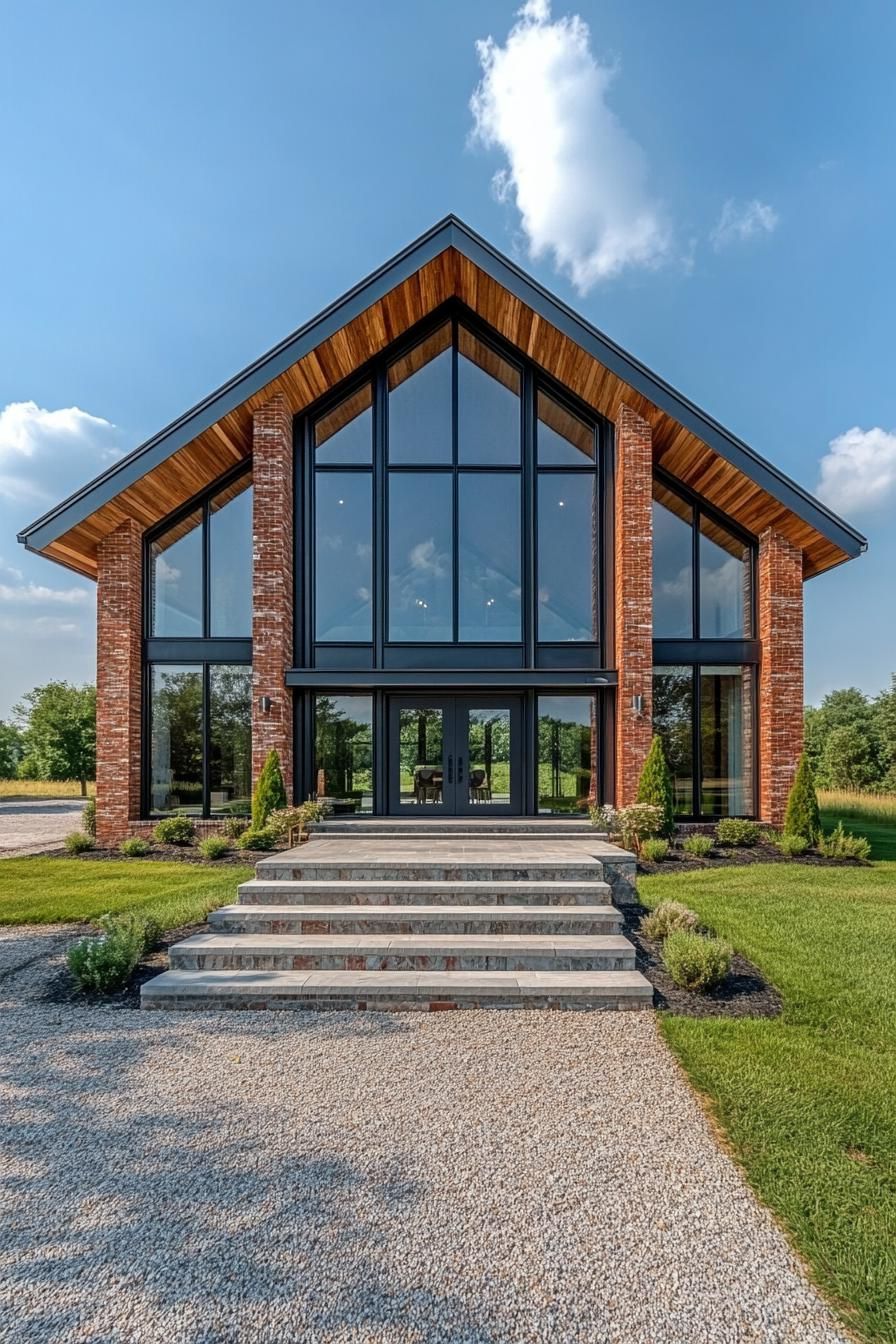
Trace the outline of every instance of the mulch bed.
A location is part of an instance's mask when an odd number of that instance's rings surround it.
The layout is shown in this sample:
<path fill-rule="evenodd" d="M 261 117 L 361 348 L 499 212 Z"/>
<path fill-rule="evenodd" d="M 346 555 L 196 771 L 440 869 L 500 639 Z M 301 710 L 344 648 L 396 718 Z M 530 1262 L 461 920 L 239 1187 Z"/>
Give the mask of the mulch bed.
<path fill-rule="evenodd" d="M 655 993 L 655 1007 L 678 1015 L 701 1018 L 724 1017 L 747 1017 L 772 1018 L 781 1014 L 783 1002 L 778 991 L 764 979 L 756 966 L 738 953 L 733 954 L 730 973 L 718 988 L 708 993 L 695 993 L 681 988 L 673 982 L 662 962 L 661 944 L 643 935 L 640 930 L 641 919 L 650 912 L 638 902 L 624 903 L 616 902 L 624 920 L 623 934 L 636 946 L 636 967 L 653 985 Z"/>
<path fill-rule="evenodd" d="M 151 850 L 147 854 L 139 856 L 140 861 L 178 862 L 203 866 L 207 868 L 232 866 L 253 867 L 259 859 L 275 855 L 277 851 L 247 851 L 233 850 L 216 860 L 205 859 L 194 846 L 163 845 L 153 842 Z M 128 856 L 122 855 L 118 849 L 97 848 L 74 855 L 70 855 L 57 849 L 31 853 L 26 857 L 41 858 L 69 858 L 91 862 L 112 860 L 120 862 L 128 862 Z"/>
<path fill-rule="evenodd" d="M 207 925 L 203 922 L 166 931 L 155 948 L 144 956 L 136 968 L 128 985 L 121 990 L 111 994 L 101 995 L 86 994 L 79 989 L 68 968 L 64 966 L 48 981 L 46 989 L 38 1001 L 50 1004 L 77 1004 L 135 1010 L 140 1008 L 140 989 L 143 984 L 168 969 L 168 951 L 171 946 L 195 934 L 207 932 Z M 96 931 L 91 925 L 84 925 L 84 935 L 93 935 Z"/>
<path fill-rule="evenodd" d="M 867 867 L 861 860 L 848 858 L 830 858 L 811 852 L 799 857 L 790 857 L 783 854 L 768 841 L 761 839 L 754 847 L 717 846 L 707 858 L 700 858 L 689 854 L 678 848 L 671 849 L 666 859 L 658 863 L 652 863 L 639 858 L 638 873 L 643 874 L 679 873 L 698 871 L 708 868 L 721 868 L 756 864 L 793 863 L 813 867 Z"/>

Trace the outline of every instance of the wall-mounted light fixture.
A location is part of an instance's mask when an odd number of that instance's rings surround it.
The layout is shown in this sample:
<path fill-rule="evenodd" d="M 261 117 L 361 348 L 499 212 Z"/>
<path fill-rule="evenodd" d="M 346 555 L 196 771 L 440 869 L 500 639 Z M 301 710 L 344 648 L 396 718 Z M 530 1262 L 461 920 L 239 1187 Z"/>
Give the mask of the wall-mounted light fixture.
<path fill-rule="evenodd" d="M 272 698 L 266 695 L 259 696 L 259 707 L 262 713 L 266 714 L 270 713 L 272 706 Z"/>
<path fill-rule="evenodd" d="M 639 694 L 632 695 L 631 704 L 632 710 L 636 715 L 640 715 L 643 713 L 644 703 L 643 695 Z"/>

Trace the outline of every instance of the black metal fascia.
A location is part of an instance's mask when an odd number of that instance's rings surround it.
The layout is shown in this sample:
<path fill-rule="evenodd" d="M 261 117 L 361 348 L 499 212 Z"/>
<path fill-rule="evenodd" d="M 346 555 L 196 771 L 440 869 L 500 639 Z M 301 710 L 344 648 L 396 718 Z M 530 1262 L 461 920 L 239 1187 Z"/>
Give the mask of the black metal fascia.
<path fill-rule="evenodd" d="M 292 668 L 285 673 L 285 686 L 302 688 L 360 690 L 447 688 L 451 694 L 466 688 L 474 690 L 514 690 L 529 687 L 573 687 L 589 690 L 618 684 L 616 670 L 477 669 L 374 669 L 334 670 L 318 668 Z"/>
<path fill-rule="evenodd" d="M 42 549 L 266 385 L 440 253 L 451 246 L 547 320 L 633 388 L 670 415 L 767 492 L 853 558 L 867 548 L 866 539 L 807 492 L 571 309 L 453 215 L 448 216 L 318 315 L 199 404 L 97 478 L 23 530 L 17 539 L 31 550 Z"/>

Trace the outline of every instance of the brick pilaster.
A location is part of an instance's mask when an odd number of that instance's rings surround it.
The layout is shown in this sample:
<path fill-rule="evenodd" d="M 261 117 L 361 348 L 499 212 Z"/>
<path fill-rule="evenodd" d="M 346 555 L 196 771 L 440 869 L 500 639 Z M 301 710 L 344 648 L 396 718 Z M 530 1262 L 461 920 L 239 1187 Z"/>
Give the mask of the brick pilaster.
<path fill-rule="evenodd" d="M 137 523 L 130 518 L 100 542 L 98 550 L 97 617 L 97 841 L 102 845 L 114 845 L 128 834 L 129 822 L 141 815 L 141 720 L 142 570 L 142 533 Z"/>
<path fill-rule="evenodd" d="M 285 684 L 285 673 L 293 664 L 294 583 L 293 518 L 293 442 L 292 417 L 284 396 L 277 394 L 253 415 L 253 670 L 252 744 L 253 784 L 270 749 L 278 750 L 288 794 L 293 795 L 293 699 Z M 263 713 L 260 702 L 263 696 L 271 699 L 270 711 Z"/>
<path fill-rule="evenodd" d="M 639 776 L 650 745 L 652 733 L 652 427 L 625 404 L 621 404 L 616 415 L 615 534 L 615 658 L 618 678 L 616 724 L 616 806 L 625 806 L 634 801 Z M 643 698 L 643 709 L 639 715 L 631 706 L 635 695 Z"/>
<path fill-rule="evenodd" d="M 803 741 L 803 567 L 801 551 L 779 533 L 770 530 L 761 535 L 758 562 L 758 606 L 761 659 L 759 678 L 759 742 L 760 786 L 759 817 L 777 826 L 781 824 Z"/>

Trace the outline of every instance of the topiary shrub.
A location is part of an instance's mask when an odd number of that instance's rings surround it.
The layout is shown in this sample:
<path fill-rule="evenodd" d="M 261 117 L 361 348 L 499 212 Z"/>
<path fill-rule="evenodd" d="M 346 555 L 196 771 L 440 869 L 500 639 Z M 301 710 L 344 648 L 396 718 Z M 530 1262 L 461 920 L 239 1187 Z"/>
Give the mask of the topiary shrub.
<path fill-rule="evenodd" d="M 244 816 L 231 816 L 224 821 L 222 828 L 224 836 L 229 839 L 234 840 L 238 839 L 246 829 L 248 824 L 248 818 Z"/>
<path fill-rule="evenodd" d="M 150 852 L 151 846 L 144 838 L 138 836 L 126 838 L 119 846 L 119 852 L 126 857 L 142 857 Z"/>
<path fill-rule="evenodd" d="M 95 839 L 96 835 L 96 799 L 93 797 L 88 799 L 82 812 L 82 830 Z"/>
<path fill-rule="evenodd" d="M 716 937 L 704 937 L 696 933 L 680 929 L 671 932 L 665 941 L 662 951 L 663 962 L 675 984 L 690 991 L 705 993 L 717 987 L 724 980 L 730 969 L 732 948 Z"/>
<path fill-rule="evenodd" d="M 82 990 L 88 993 L 110 993 L 127 984 L 144 951 L 146 934 L 145 925 L 136 920 L 114 921 L 106 917 L 101 923 L 103 930 L 102 936 L 81 939 L 70 948 L 67 955 L 69 969 Z"/>
<path fill-rule="evenodd" d="M 711 837 L 703 834 L 694 834 L 685 838 L 682 843 L 682 849 L 691 856 L 703 858 L 711 854 L 713 847 L 713 841 Z"/>
<path fill-rule="evenodd" d="M 858 836 L 846 831 L 841 820 L 831 833 L 821 836 L 818 842 L 818 849 L 823 856 L 831 858 L 849 858 L 856 859 L 866 862 L 870 859 L 871 847 L 869 840 L 863 836 Z"/>
<path fill-rule="evenodd" d="M 718 823 L 716 830 L 716 838 L 720 844 L 739 847 L 754 847 L 758 842 L 761 828 L 755 823 L 747 820 L 735 818 L 725 818 Z"/>
<path fill-rule="evenodd" d="M 65 836 L 64 843 L 67 852 L 74 855 L 94 849 L 94 840 L 92 836 L 83 831 L 75 831 Z"/>
<path fill-rule="evenodd" d="M 185 815 L 176 815 L 161 820 L 154 829 L 153 836 L 156 841 L 163 844 L 182 845 L 189 845 L 193 843 L 196 833 L 194 824 L 190 817 Z"/>
<path fill-rule="evenodd" d="M 785 832 L 771 836 L 772 844 L 783 854 L 789 857 L 799 857 L 805 854 L 809 848 L 809 841 L 802 835 Z"/>
<path fill-rule="evenodd" d="M 225 856 L 230 850 L 230 845 L 225 837 L 212 835 L 202 840 L 197 847 L 204 859 L 211 860 L 217 860 Z"/>
<path fill-rule="evenodd" d="M 661 862 L 667 858 L 670 850 L 669 842 L 662 838 L 648 838 L 643 841 L 641 847 L 641 856 L 649 862 L 657 863 Z"/>
<path fill-rule="evenodd" d="M 266 851 L 272 850 L 276 847 L 277 837 L 267 828 L 250 827 L 244 831 L 237 842 L 240 848 L 245 850 Z"/>
<path fill-rule="evenodd" d="M 273 749 L 267 756 L 258 778 L 252 800 L 252 830 L 261 830 L 266 824 L 269 815 L 272 811 L 287 807 L 287 798 L 278 753 Z"/>
<path fill-rule="evenodd" d="M 679 902 L 667 899 L 662 901 L 653 911 L 642 920 L 641 929 L 645 936 L 656 941 L 662 941 L 674 931 L 679 930 L 691 931 L 697 928 L 698 919 L 696 914 Z"/>
<path fill-rule="evenodd" d="M 821 832 L 820 810 L 811 765 L 806 751 L 801 754 L 794 781 L 789 794 L 785 813 L 784 834 L 804 837 L 810 845 L 816 843 Z"/>
<path fill-rule="evenodd" d="M 673 781 L 666 759 L 662 741 L 659 735 L 654 735 L 640 777 L 635 802 L 654 805 L 660 809 L 662 819 L 659 828 L 659 834 L 666 837 L 672 836 L 675 826 Z"/>

